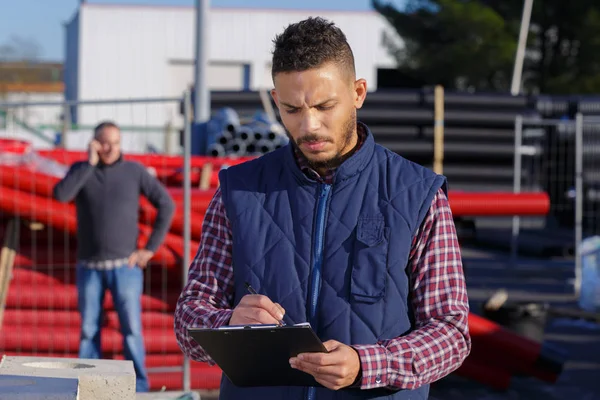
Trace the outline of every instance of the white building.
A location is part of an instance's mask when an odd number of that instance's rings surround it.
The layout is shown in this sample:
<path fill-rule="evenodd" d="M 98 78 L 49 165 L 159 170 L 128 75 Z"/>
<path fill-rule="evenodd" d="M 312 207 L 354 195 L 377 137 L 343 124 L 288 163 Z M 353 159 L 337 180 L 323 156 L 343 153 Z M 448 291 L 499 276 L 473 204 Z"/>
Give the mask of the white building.
<path fill-rule="evenodd" d="M 65 95 L 68 100 L 131 99 L 181 96 L 184 90 L 193 83 L 195 44 L 195 7 L 112 5 L 83 3 L 74 16 L 66 25 Z M 211 90 L 255 90 L 271 87 L 270 63 L 273 38 L 289 24 L 311 16 L 321 16 L 334 22 L 344 31 L 354 51 L 358 76 L 366 79 L 370 90 L 377 89 L 377 68 L 393 68 L 396 62 L 388 53 L 385 41 L 401 42 L 393 29 L 377 12 L 319 11 L 272 9 L 251 9 L 211 8 L 209 14 L 208 83 Z M 72 111 L 72 119 L 79 124 L 93 124 L 104 118 L 113 118 L 123 125 L 159 127 L 170 121 L 177 125 L 180 121 L 178 104 L 126 105 L 80 106 Z"/>

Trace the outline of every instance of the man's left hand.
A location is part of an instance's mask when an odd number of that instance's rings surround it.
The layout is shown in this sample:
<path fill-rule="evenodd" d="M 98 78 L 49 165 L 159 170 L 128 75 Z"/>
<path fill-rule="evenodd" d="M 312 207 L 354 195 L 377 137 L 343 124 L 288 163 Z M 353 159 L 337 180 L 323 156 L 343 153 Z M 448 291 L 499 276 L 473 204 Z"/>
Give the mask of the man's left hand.
<path fill-rule="evenodd" d="M 128 261 L 129 267 L 132 267 L 136 265 L 143 269 L 147 267 L 148 263 L 154 254 L 152 251 L 145 249 L 138 249 L 131 254 Z"/>
<path fill-rule="evenodd" d="M 303 353 L 290 359 L 290 364 L 292 367 L 310 374 L 314 377 L 317 382 L 330 389 L 337 390 L 352 385 L 356 379 L 360 371 L 361 366 L 358 354 L 353 348 L 342 343 L 332 340 L 323 343 L 329 353 Z"/>

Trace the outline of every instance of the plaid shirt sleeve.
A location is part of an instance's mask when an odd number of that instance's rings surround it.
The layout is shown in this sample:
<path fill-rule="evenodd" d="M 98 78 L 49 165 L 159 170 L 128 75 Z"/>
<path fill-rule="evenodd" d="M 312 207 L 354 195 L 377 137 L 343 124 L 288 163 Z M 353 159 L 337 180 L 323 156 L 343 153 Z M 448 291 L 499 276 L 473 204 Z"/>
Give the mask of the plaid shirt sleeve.
<path fill-rule="evenodd" d="M 374 345 L 359 345 L 353 346 L 358 352 L 361 362 L 361 376 L 358 383 L 362 389 L 385 387 L 396 389 L 414 389 L 442 378 L 457 369 L 470 352 L 471 342 L 468 327 L 469 307 L 459 245 L 449 203 L 444 192 L 440 189 L 434 198 L 431 206 L 414 240 L 409 260 L 411 275 L 412 302 L 415 318 L 415 328 L 405 336 L 382 341 Z"/>
<path fill-rule="evenodd" d="M 174 318 L 174 328 L 177 341 L 182 351 L 192 359 L 214 365 L 214 362 L 192 338 L 187 335 L 187 327 L 208 327 L 215 328 L 227 324 L 231 317 L 234 292 L 232 262 L 232 236 L 229 222 L 227 218 L 222 200 L 220 187 L 218 188 L 208 206 L 203 223 L 201 241 L 197 254 L 191 264 L 188 275 L 188 280 L 177 302 Z"/>

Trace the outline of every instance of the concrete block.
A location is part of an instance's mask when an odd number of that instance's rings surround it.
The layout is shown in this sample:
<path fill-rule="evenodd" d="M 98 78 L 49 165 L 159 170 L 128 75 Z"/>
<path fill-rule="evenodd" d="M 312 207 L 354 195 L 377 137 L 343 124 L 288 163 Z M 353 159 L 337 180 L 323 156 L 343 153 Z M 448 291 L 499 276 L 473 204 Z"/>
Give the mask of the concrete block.
<path fill-rule="evenodd" d="M 4 375 L 0 375 L 0 399 L 5 400 L 78 400 L 78 380 L 71 378 L 50 378 L 30 376 Z"/>
<path fill-rule="evenodd" d="M 135 373 L 132 362 L 127 360 L 109 360 L 39 357 L 3 356 L 0 366 L 0 375 L 8 375 L 28 377 L 61 378 L 78 379 L 78 400 L 135 400 L 136 396 L 135 389 Z"/>

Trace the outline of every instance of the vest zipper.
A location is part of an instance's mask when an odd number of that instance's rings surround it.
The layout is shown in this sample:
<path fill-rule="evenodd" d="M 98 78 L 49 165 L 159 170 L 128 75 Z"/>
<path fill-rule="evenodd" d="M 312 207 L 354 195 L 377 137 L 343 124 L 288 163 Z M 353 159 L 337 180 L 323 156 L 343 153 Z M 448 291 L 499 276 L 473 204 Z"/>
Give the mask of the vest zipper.
<path fill-rule="evenodd" d="M 331 185 L 323 183 L 320 187 L 320 192 L 317 204 L 317 213 L 315 223 L 315 227 L 312 254 L 313 263 L 311 271 L 310 288 L 309 298 L 310 302 L 309 307 L 309 320 L 313 328 L 317 329 L 316 318 L 316 314 L 321 284 L 321 273 L 323 257 L 324 238 L 326 210 L 330 193 Z M 307 400 L 313 400 L 316 392 L 315 387 L 308 387 Z"/>

